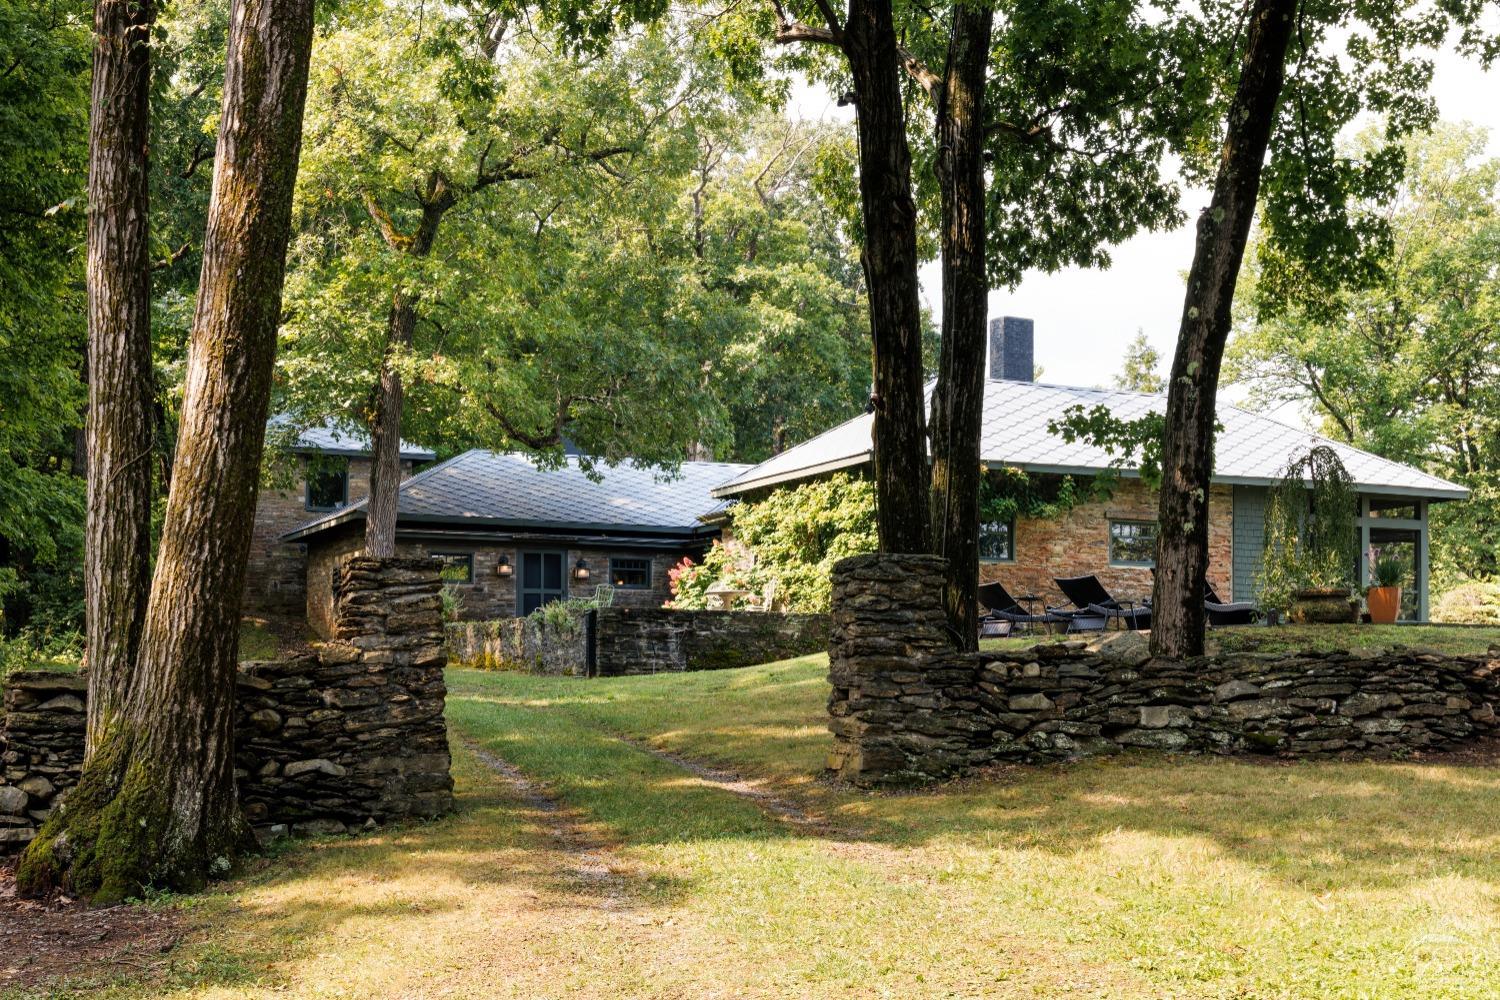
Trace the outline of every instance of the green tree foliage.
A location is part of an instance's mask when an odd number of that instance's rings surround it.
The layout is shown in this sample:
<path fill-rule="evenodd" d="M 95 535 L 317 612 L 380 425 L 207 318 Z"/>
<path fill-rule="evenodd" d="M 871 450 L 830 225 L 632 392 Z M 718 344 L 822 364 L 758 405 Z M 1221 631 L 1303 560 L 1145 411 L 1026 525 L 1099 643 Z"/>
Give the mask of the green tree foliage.
<path fill-rule="evenodd" d="M 717 455 L 764 457 L 787 434 L 799 436 L 851 411 L 867 383 L 859 273 L 836 212 L 818 191 L 827 160 L 850 155 L 844 135 L 762 118 L 763 91 L 734 85 L 703 42 L 675 25 L 646 29 L 579 55 L 560 50 L 554 38 L 523 23 L 491 22 L 482 34 L 472 18 L 442 16 L 421 3 L 347 7 L 328 25 L 315 56 L 281 367 L 283 403 L 311 420 L 335 413 L 366 421 L 394 293 L 416 300 L 414 339 L 394 358 L 407 388 L 406 436 L 451 448 L 479 445 L 559 455 L 566 440 L 607 461 L 627 456 L 671 465 L 695 446 Z M 417 231 L 434 182 L 453 192 L 428 255 L 405 253 L 399 234 Z"/>
<path fill-rule="evenodd" d="M 82 544 L 83 484 L 72 469 L 83 398 L 82 236 L 89 70 L 89 7 L 76 2 L 0 2 L 0 261 L 0 509 L 0 628 L 11 629 L 26 624 L 53 631 L 81 628 L 81 585 L 77 570 Z"/>
<path fill-rule="evenodd" d="M 1142 393 L 1159 394 L 1165 390 L 1165 382 L 1160 372 L 1161 359 L 1158 351 L 1147 339 L 1143 330 L 1138 330 L 1136 335 L 1127 346 L 1121 372 L 1113 381 L 1116 388 Z"/>
<path fill-rule="evenodd" d="M 1443 125 L 1404 144 L 1405 177 L 1394 199 L 1365 200 L 1356 207 L 1356 218 L 1389 230 L 1390 242 L 1373 281 L 1357 286 L 1318 284 L 1309 274 L 1288 300 L 1285 275 L 1267 279 L 1281 263 L 1263 252 L 1249 274 L 1250 301 L 1229 352 L 1227 377 L 1249 386 L 1251 405 L 1305 404 L 1321 422 L 1321 432 L 1397 461 L 1413 464 L 1467 485 L 1474 493 L 1470 502 L 1433 505 L 1433 568 L 1439 580 L 1500 575 L 1500 377 L 1494 359 L 1500 351 L 1500 277 L 1493 266 L 1500 253 L 1500 161 L 1483 158 L 1487 134 L 1469 126 Z M 1376 143 L 1379 133 L 1365 132 L 1349 152 L 1357 157 Z"/>

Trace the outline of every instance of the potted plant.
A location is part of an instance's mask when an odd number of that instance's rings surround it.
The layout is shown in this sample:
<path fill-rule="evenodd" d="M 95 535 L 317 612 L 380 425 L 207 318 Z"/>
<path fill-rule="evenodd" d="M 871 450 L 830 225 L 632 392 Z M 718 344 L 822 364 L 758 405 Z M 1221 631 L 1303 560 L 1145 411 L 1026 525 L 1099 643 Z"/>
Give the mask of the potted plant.
<path fill-rule="evenodd" d="M 1405 576 L 1406 566 L 1404 560 L 1394 555 L 1380 555 L 1377 549 L 1371 548 L 1368 560 L 1371 583 L 1366 592 L 1366 601 L 1372 622 L 1376 624 L 1393 624 L 1400 613 L 1402 589 L 1400 585 Z"/>
<path fill-rule="evenodd" d="M 1359 605 L 1349 579 L 1349 573 L 1331 560 L 1322 564 L 1304 565 L 1300 584 L 1292 596 L 1289 615 L 1291 621 L 1301 624 L 1337 624 L 1357 622 Z"/>

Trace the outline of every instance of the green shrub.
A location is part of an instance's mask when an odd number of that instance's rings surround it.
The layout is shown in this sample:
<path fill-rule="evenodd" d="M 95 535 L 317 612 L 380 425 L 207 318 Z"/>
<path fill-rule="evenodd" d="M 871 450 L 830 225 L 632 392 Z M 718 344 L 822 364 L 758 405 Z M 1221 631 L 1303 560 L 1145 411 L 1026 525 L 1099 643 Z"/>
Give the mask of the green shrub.
<path fill-rule="evenodd" d="M 32 669 L 75 669 L 83 649 L 83 637 L 78 632 L 43 633 L 27 629 L 12 637 L 0 636 L 0 681 L 13 670 Z"/>
<path fill-rule="evenodd" d="M 1451 588 L 1440 596 L 1430 614 L 1434 622 L 1453 624 L 1474 624 L 1500 626 L 1500 581 L 1471 581 Z"/>
<path fill-rule="evenodd" d="M 734 537 L 753 557 L 746 568 L 744 559 L 736 560 L 738 588 L 758 592 L 774 580 L 777 604 L 796 612 L 828 612 L 831 600 L 830 571 L 834 563 L 849 556 L 875 551 L 878 543 L 875 516 L 874 482 L 840 473 L 824 479 L 774 491 L 760 501 L 741 504 L 734 509 Z M 735 556 L 728 546 L 724 546 L 726 561 Z"/>

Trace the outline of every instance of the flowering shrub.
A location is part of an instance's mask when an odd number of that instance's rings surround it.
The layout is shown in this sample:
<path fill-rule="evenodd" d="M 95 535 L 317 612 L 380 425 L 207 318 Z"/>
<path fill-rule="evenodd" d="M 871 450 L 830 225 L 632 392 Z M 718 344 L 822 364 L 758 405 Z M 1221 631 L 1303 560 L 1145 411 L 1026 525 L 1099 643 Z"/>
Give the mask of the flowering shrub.
<path fill-rule="evenodd" d="M 711 606 L 708 596 L 709 588 L 717 583 L 723 588 L 756 592 L 764 587 L 765 577 L 757 571 L 754 558 L 744 545 L 732 539 L 727 544 L 716 539 L 700 564 L 686 557 L 668 571 L 668 580 L 674 597 L 663 606 L 681 610 L 700 610 Z"/>

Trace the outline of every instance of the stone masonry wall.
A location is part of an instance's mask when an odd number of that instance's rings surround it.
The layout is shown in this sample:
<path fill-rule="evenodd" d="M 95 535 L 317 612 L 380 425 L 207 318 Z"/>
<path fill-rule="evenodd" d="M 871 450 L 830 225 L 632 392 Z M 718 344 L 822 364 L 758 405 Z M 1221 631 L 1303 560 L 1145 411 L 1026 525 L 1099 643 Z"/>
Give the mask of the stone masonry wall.
<path fill-rule="evenodd" d="M 830 623 L 827 615 L 744 611 L 645 609 L 611 607 L 596 611 L 595 640 L 597 676 L 737 668 L 826 650 Z"/>
<path fill-rule="evenodd" d="M 339 568 L 337 638 L 310 655 L 281 661 L 241 663 L 238 677 L 236 715 L 236 776 L 245 816 L 262 832 L 341 832 L 367 823 L 446 813 L 453 805 L 449 752 L 443 713 L 445 693 L 437 569 L 429 560 L 359 558 Z M 6 681 L 6 714 L 0 736 L 0 850 L 24 845 L 77 779 L 82 760 L 86 690 L 82 676 L 31 671 L 11 675 Z"/>
<path fill-rule="evenodd" d="M 4 723 L 0 730 L 0 854 L 18 849 L 33 838 L 41 822 L 76 783 L 82 764 L 84 746 L 86 683 L 81 675 L 42 671 L 16 671 L 6 678 L 4 696 Z"/>
<path fill-rule="evenodd" d="M 513 670 L 542 675 L 567 676 L 583 676 L 587 673 L 588 653 L 588 635 L 583 616 L 579 614 L 570 628 L 562 629 L 528 618 L 508 618 L 482 622 L 460 622 L 447 625 L 447 650 L 450 661 L 457 665 L 487 669 Z"/>
<path fill-rule="evenodd" d="M 834 627 L 830 659 L 830 728 L 836 740 L 828 767 L 840 777 L 865 786 L 912 784 L 955 776 L 975 765 L 997 760 L 1039 762 L 1138 748 L 1186 752 L 1265 753 L 1286 756 L 1397 756 L 1415 750 L 1451 750 L 1500 730 L 1500 649 L 1487 656 L 1459 657 L 1400 647 L 1379 651 L 1246 654 L 1175 661 L 1152 659 L 1138 634 L 1118 633 L 1093 646 L 1080 642 L 1045 644 L 1019 651 L 955 654 L 948 645 L 934 582 L 943 566 L 937 557 L 873 555 L 843 561 L 834 569 Z"/>
<path fill-rule="evenodd" d="M 695 611 L 609 607 L 592 611 L 593 672 L 597 677 L 719 669 L 747 666 L 826 650 L 829 622 L 827 615 L 769 613 L 745 611 Z M 462 623 L 448 626 L 448 654 L 453 663 L 484 668 L 512 669 L 541 674 L 585 676 L 589 673 L 589 626 L 582 615 L 575 630 L 561 630 L 526 619 L 504 619 L 482 623 Z"/>
<path fill-rule="evenodd" d="M 1118 479 L 1110 500 L 1082 504 L 1058 516 L 1041 519 L 1018 519 L 1015 527 L 1014 560 L 981 563 L 980 582 L 1001 581 L 1012 595 L 1037 594 L 1049 605 L 1068 604 L 1054 584 L 1055 578 L 1094 573 L 1118 599 L 1138 601 L 1151 595 L 1153 583 L 1151 571 L 1146 567 L 1111 565 L 1109 558 L 1109 520 L 1156 521 L 1158 514 L 1158 494 L 1137 479 Z M 1211 487 L 1209 501 L 1209 578 L 1219 595 L 1229 601 L 1233 571 L 1233 488 L 1217 484 Z M 1252 595 L 1234 595 L 1234 600 L 1249 600 Z"/>

